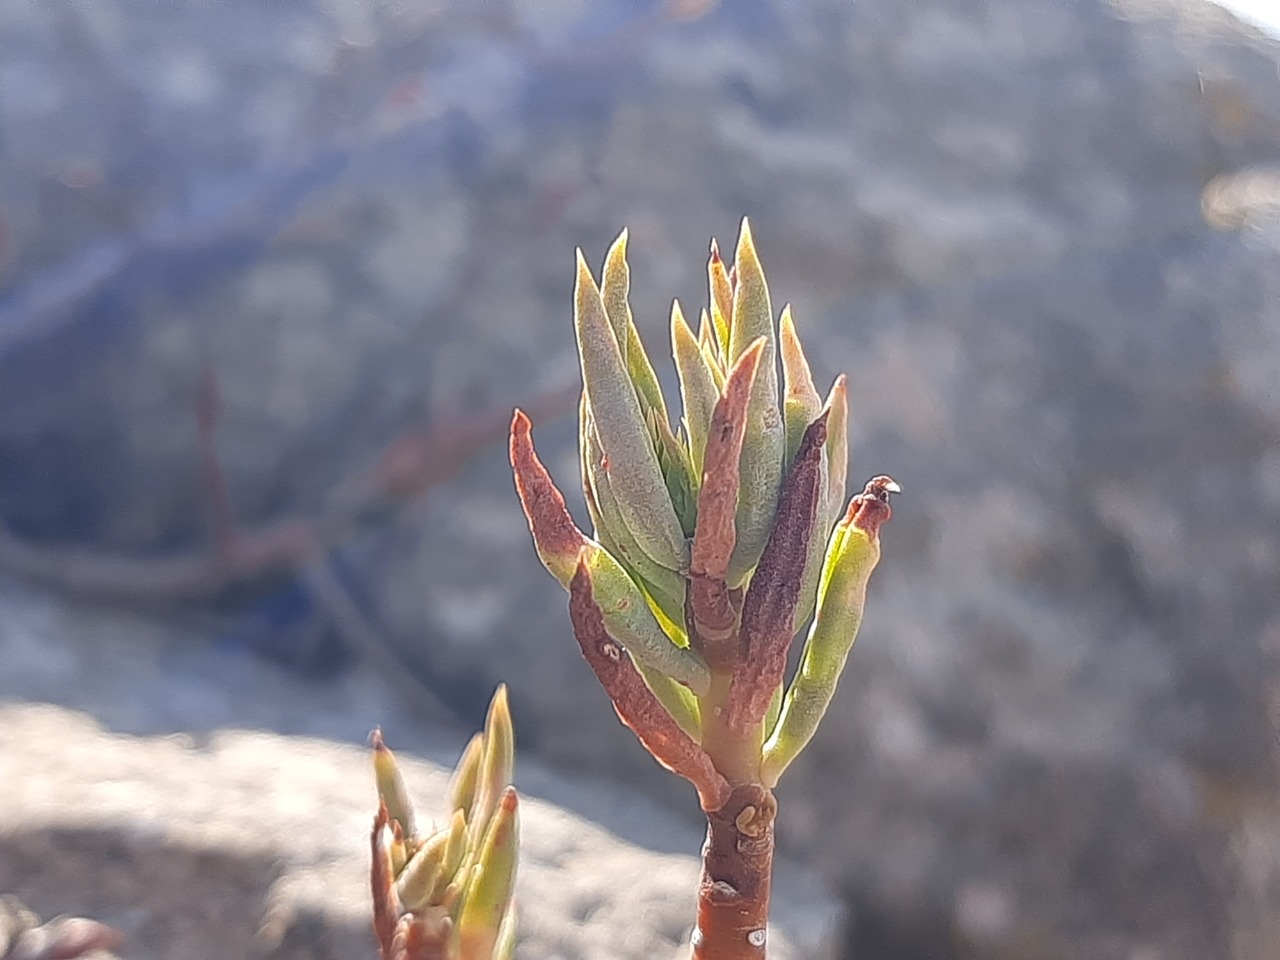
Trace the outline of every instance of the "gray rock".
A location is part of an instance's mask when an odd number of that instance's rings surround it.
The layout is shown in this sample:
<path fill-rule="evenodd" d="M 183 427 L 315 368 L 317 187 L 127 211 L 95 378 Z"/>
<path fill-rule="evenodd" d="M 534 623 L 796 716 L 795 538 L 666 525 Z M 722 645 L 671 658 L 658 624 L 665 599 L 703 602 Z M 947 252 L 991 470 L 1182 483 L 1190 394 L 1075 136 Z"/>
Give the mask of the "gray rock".
<path fill-rule="evenodd" d="M 443 809 L 450 771 L 466 735 L 407 713 L 385 681 L 360 671 L 323 689 L 138 618 L 19 593 L 0 583 L 6 615 L 0 626 L 0 756 L 0 887 L 43 915 L 75 913 L 106 923 L 126 935 L 122 958 L 308 958 L 373 956 L 368 837 L 376 798 L 368 749 L 354 743 L 381 721 L 422 817 Z M 687 957 L 696 893 L 700 832 L 632 789 L 567 779 L 522 754 L 515 779 L 522 795 L 522 842 L 517 894 L 521 918 L 517 957 L 533 959 Z M 779 865 L 771 957 L 831 956 L 839 908 L 816 875 L 785 862 Z"/>
<path fill-rule="evenodd" d="M 28 537 L 148 552 L 207 540 L 191 408 L 201 369 L 214 366 L 228 399 L 219 440 L 242 521 L 323 508 L 337 483 L 417 415 L 515 403 L 575 376 L 568 315 L 572 247 L 600 256 L 620 225 L 630 225 L 634 304 L 645 338 L 659 354 L 669 297 L 701 301 L 704 242 L 750 214 L 778 304 L 790 300 L 821 379 L 851 374 L 853 479 L 889 471 L 904 484 L 860 644 L 824 729 L 781 788 L 780 842 L 841 883 L 856 914 L 848 936 L 854 956 L 1253 957 L 1277 941 L 1280 625 L 1275 600 L 1280 557 L 1280 297 L 1273 171 L 1280 160 L 1278 45 L 1199 0 L 733 3 L 688 24 L 628 23 L 633 4 L 517 6 L 515 23 L 370 12 L 363 4 L 221 5 L 182 15 L 124 3 L 95 7 L 76 48 L 75 21 L 29 6 L 0 26 L 6 173 L 0 192 L 12 249 L 0 272 L 0 411 L 0 479 L 0 515 Z M 495 451 L 411 514 L 342 549 L 389 638 L 444 704 L 474 727 L 495 681 L 509 680 L 525 747 L 558 766 L 627 780 L 692 812 L 691 791 L 659 771 L 612 716 L 568 635 L 563 593 L 536 567 L 501 454 Z M 571 494 L 575 469 L 571 423 L 539 422 L 539 448 Z M 39 293 L 77 291 L 106 264 L 112 279 L 62 312 L 32 310 Z M 161 704 L 194 686 L 184 668 L 150 677 Z M 205 235 L 212 223 L 225 239 L 184 260 L 171 238 Z"/>

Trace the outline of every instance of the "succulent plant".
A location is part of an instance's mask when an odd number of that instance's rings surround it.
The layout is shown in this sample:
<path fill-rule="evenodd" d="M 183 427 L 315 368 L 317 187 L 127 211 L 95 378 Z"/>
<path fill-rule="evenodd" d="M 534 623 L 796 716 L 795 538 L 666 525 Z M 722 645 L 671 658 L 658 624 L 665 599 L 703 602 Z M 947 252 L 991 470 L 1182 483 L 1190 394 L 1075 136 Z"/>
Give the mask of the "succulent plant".
<path fill-rule="evenodd" d="M 530 420 L 517 409 L 512 423 L 510 452 L 516 484 L 541 561 L 569 592 L 569 615 L 581 650 L 622 718 L 658 762 L 692 782 L 708 819 L 692 956 L 728 960 L 765 956 L 777 780 L 810 740 L 833 695 L 861 620 L 868 579 L 880 556 L 879 529 L 890 516 L 889 495 L 900 490 L 889 476 L 875 476 L 846 507 L 847 393 L 843 374 L 823 400 L 814 383 L 788 306 L 775 327 L 768 289 L 748 224 L 744 219 L 733 265 L 726 267 L 713 240 L 708 268 L 710 296 L 695 335 L 677 302 L 671 312 L 671 339 L 684 413 L 675 429 L 631 313 L 625 230 L 607 253 L 599 286 L 578 251 L 574 318 L 583 381 L 579 434 L 581 481 L 594 535 L 579 530 L 533 446 Z M 787 685 L 787 654 L 793 638 L 810 623 L 798 669 Z"/>
<path fill-rule="evenodd" d="M 457 766 L 449 790 L 449 816 L 444 824 L 421 830 L 394 756 L 377 730 L 373 733 L 374 765 L 380 804 L 373 826 L 371 879 L 374 905 L 374 926 L 384 960 L 504 960 L 513 956 L 515 939 L 514 885 L 517 863 L 519 834 L 518 797 L 511 783 L 514 758 L 514 737 L 505 687 L 500 686 L 492 699 L 484 729 L 470 740 Z"/>

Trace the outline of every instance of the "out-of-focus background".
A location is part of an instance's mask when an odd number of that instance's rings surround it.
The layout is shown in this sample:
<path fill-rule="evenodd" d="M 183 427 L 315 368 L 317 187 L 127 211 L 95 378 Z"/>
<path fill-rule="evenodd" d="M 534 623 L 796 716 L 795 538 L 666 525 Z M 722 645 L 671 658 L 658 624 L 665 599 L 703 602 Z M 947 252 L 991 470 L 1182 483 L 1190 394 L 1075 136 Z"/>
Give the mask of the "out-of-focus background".
<path fill-rule="evenodd" d="M 513 404 L 534 410 L 539 447 L 568 492 L 576 491 L 570 290 L 573 247 L 597 262 L 621 226 L 629 226 L 634 310 L 654 359 L 663 356 L 670 298 L 702 304 L 707 239 L 731 246 L 740 216 L 750 215 L 777 306 L 790 301 L 821 385 L 850 374 L 852 483 L 885 471 L 903 483 L 855 656 L 820 734 L 780 789 L 779 848 L 843 910 L 828 947 L 841 958 L 1274 960 L 1280 945 L 1280 40 L 1203 0 L 942 0 L 406 2 L 225 0 L 203 4 L 10 0 L 0 16 L 0 706 L 12 717 L 2 794 L 52 775 L 69 740 L 98 737 L 125 754 L 174 733 L 196 752 L 237 726 L 359 742 L 373 723 L 445 764 L 460 734 L 478 726 L 495 682 L 508 681 L 522 751 L 546 791 L 634 843 L 670 852 L 680 820 L 697 846 L 694 795 L 652 763 L 612 715 L 569 635 L 563 594 L 536 562 L 511 486 L 502 440 Z M 57 828 L 0 818 L 0 885 L 43 912 L 96 911 L 136 934 L 122 956 L 174 956 L 168 916 L 127 900 L 147 888 L 137 849 L 184 783 L 161 770 L 125 856 L 78 800 L 117 775 L 91 750 L 47 795 L 67 809 Z M 204 919 L 218 931 L 258 896 L 250 841 L 247 857 L 191 861 Z M 572 939 L 611 896 L 625 906 L 615 867 L 591 861 L 609 889 L 565 905 L 563 942 L 545 938 L 523 956 L 647 956 L 616 927 L 588 950 Z M 276 956 L 333 956 L 295 923 L 293 935 L 253 941 Z M 215 750 L 226 770 L 192 791 L 235 777 L 236 750 Z M 641 796 L 620 821 L 613 798 Z"/>

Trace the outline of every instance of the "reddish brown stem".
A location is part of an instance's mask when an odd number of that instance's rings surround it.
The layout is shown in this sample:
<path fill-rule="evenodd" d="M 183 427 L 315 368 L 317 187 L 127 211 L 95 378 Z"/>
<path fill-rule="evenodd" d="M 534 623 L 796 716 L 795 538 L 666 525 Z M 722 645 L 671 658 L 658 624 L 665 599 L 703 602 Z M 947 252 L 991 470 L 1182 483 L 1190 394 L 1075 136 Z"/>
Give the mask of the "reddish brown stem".
<path fill-rule="evenodd" d="M 765 957 L 776 803 L 771 791 L 758 784 L 736 786 L 722 810 L 708 814 L 708 831 L 698 892 L 698 918 L 693 937 L 692 960 L 761 960 Z"/>

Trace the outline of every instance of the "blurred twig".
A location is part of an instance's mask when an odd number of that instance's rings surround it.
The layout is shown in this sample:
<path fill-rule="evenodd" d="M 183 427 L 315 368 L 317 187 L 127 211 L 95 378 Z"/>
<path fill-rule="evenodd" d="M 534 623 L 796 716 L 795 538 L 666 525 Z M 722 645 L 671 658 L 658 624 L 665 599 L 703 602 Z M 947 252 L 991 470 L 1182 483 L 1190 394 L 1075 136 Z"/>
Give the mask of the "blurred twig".
<path fill-rule="evenodd" d="M 364 518 L 403 508 L 432 487 L 451 479 L 478 453 L 506 437 L 508 411 L 490 411 L 404 432 L 393 440 L 371 466 L 358 470 L 337 486 L 329 510 L 316 516 L 286 516 L 260 526 L 246 528 L 235 524 L 222 467 L 212 441 L 218 406 L 216 385 L 208 375 L 201 392 L 198 416 L 201 452 L 213 521 L 213 546 L 164 556 L 143 557 L 84 548 L 33 543 L 17 535 L 0 522 L 0 571 L 70 594 L 127 603 L 165 603 L 210 599 L 233 585 L 253 582 L 276 574 L 297 573 L 354 531 Z M 566 390 L 546 393 L 533 401 L 546 417 L 560 415 L 573 408 L 576 391 Z"/>

